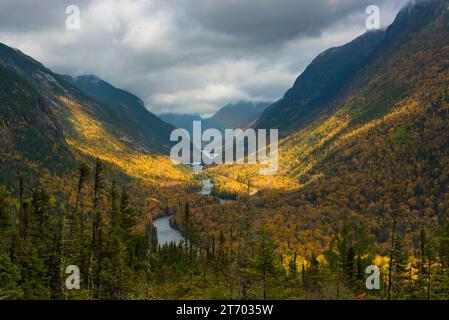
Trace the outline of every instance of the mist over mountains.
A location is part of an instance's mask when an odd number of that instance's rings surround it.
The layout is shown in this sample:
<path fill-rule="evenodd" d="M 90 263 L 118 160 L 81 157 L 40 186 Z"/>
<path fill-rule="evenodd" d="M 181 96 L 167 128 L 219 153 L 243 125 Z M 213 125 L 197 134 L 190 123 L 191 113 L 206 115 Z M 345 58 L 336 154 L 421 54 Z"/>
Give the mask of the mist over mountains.
<path fill-rule="evenodd" d="M 207 118 L 203 118 L 199 115 L 187 114 L 161 114 L 160 118 L 178 128 L 182 128 L 191 132 L 192 128 L 192 121 L 202 121 L 202 126 L 205 128 L 214 128 L 223 131 L 226 129 L 237 129 L 235 128 L 245 129 L 251 127 L 257 120 L 271 103 L 269 102 L 255 102 L 242 101 L 235 103 L 231 103 L 223 107 L 212 116 Z"/>
<path fill-rule="evenodd" d="M 55 73 L 37 60 L 14 48 L 0 43 L 0 299 L 195 299 L 252 300 L 256 299 L 403 300 L 449 300 L 449 0 L 412 1 L 401 10 L 392 24 L 384 30 L 370 31 L 343 45 L 328 49 L 317 56 L 279 100 L 273 103 L 243 101 L 228 104 L 206 120 L 194 114 L 152 114 L 138 96 L 111 84 L 94 75 L 72 76 Z M 201 172 L 193 171 L 192 166 L 172 162 L 169 156 L 172 146 L 168 136 L 177 127 L 189 130 L 195 120 L 202 120 L 203 128 L 280 129 L 281 136 L 275 175 L 258 175 L 263 164 L 231 163 L 206 165 Z M 165 219 L 167 229 L 187 241 L 160 244 L 155 220 Z M 65 288 L 65 267 L 78 265 L 81 273 L 79 292 Z M 380 290 L 367 289 L 365 270 L 374 266 L 379 270 Z M 259 29 L 248 26 L 247 35 L 256 31 L 259 41 L 267 41 L 280 34 L 261 34 Z M 235 32 L 202 16 L 203 22 L 213 30 Z M 218 95 L 235 91 L 212 84 L 208 88 Z M 200 90 L 194 92 L 200 101 L 211 97 Z M 240 27 L 252 22 L 246 15 L 239 23 Z M 178 105 L 178 100 L 165 96 L 165 101 Z M 192 100 L 191 92 L 182 92 L 181 96 Z M 337 1 L 325 1 L 326 5 L 342 4 Z M 203 12 L 216 13 L 213 5 Z M 255 80 L 263 82 L 263 78 L 253 74 Z"/>

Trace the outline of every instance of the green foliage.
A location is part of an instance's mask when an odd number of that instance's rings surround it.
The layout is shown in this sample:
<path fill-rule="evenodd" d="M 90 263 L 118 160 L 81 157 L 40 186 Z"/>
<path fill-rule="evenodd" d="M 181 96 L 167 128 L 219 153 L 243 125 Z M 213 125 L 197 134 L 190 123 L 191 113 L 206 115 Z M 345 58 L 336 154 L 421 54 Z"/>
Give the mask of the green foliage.
<path fill-rule="evenodd" d="M 395 132 L 393 136 L 393 142 L 398 143 L 400 143 L 405 142 L 409 135 L 409 131 L 407 128 L 399 127 Z"/>
<path fill-rule="evenodd" d="M 5 299 L 17 299 L 22 297 L 23 293 L 21 286 L 19 285 L 21 278 L 20 269 L 16 264 L 12 263 L 10 257 L 4 252 L 0 252 L 0 300 Z"/>

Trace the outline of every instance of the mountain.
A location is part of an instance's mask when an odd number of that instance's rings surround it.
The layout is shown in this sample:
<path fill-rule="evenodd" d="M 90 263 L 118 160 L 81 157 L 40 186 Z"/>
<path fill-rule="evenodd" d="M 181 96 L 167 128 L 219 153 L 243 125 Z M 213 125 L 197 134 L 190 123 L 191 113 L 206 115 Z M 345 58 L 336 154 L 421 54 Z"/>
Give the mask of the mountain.
<path fill-rule="evenodd" d="M 449 0 L 416 1 L 401 11 L 386 31 L 371 32 L 342 47 L 330 49 L 318 57 L 283 98 L 269 108 L 255 126 L 281 128 L 283 136 L 279 144 L 279 170 L 274 176 L 260 176 L 257 165 L 215 165 L 206 167 L 198 177 L 206 185 L 213 185 L 212 196 L 199 195 L 197 178 L 162 185 L 126 184 L 120 197 L 118 185 L 102 180 L 101 169 L 83 181 L 83 175 L 65 174 L 52 179 L 41 179 L 40 189 L 21 188 L 20 196 L 12 197 L 0 185 L 0 299 L 136 299 L 292 299 L 399 300 L 449 299 Z M 105 92 L 88 83 L 85 92 L 14 49 L 0 56 L 0 167 L 3 179 L 17 165 L 28 164 L 30 170 L 51 169 L 72 157 L 100 157 L 134 177 L 154 177 L 170 167 L 160 167 L 164 157 L 154 157 L 143 149 L 142 142 L 119 116 L 122 108 L 133 108 L 107 99 L 112 89 Z M 186 245 L 157 245 L 156 217 L 169 214 L 171 226 L 178 227 L 188 241 L 200 249 L 189 251 Z M 61 271 L 73 261 L 82 263 L 81 291 L 66 291 L 61 288 Z M 365 267 L 378 266 L 381 290 L 367 289 Z M 222 203 L 215 195 L 230 197 L 233 201 Z M 46 190 L 56 184 L 63 186 L 56 192 Z M 140 208 L 135 209 L 132 200 L 140 202 Z"/>
<path fill-rule="evenodd" d="M 11 155 L 7 158 L 1 157 L 4 167 L 16 167 L 22 164 L 28 163 L 27 167 L 38 173 L 44 168 L 53 172 L 69 168 L 74 159 L 95 158 L 99 157 L 130 176 L 149 179 L 159 176 L 178 178 L 179 174 L 172 166 L 167 155 L 171 147 L 169 136 L 174 127 L 164 122 L 145 109 L 140 99 L 131 94 L 116 88 L 99 79 L 91 77 L 70 78 L 56 74 L 37 61 L 15 49 L 0 43 L 1 91 L 1 140 L 7 142 L 1 147 Z M 21 169 L 5 171 L 5 175 L 16 174 Z"/>
<path fill-rule="evenodd" d="M 111 127 L 111 132 L 120 139 L 135 147 L 150 151 L 163 152 L 167 153 L 169 149 L 169 135 L 173 127 L 165 123 L 145 109 L 140 99 L 122 90 L 115 88 L 103 81 L 92 77 L 85 77 L 73 78 L 56 74 L 46 68 L 41 64 L 17 50 L 1 45 L 0 50 L 0 63 L 19 74 L 28 82 L 56 105 L 60 104 L 62 99 L 74 100 L 74 102 L 86 102 L 84 106 L 91 115 L 99 121 Z"/>
<path fill-rule="evenodd" d="M 282 161 L 284 165 L 283 173 L 307 181 L 313 176 L 323 174 L 323 168 L 330 164 L 334 168 L 344 164 L 355 155 L 350 150 L 361 147 L 355 141 L 365 134 L 387 137 L 391 136 L 393 132 L 410 134 L 418 129 L 422 131 L 427 120 L 422 118 L 422 109 L 431 104 L 435 109 L 442 108 L 446 100 L 449 75 L 449 70 L 447 62 L 449 41 L 448 33 L 449 17 L 447 0 L 419 1 L 401 10 L 392 25 L 384 31 L 369 32 L 346 45 L 328 50 L 318 56 L 297 80 L 292 88 L 288 90 L 283 98 L 269 107 L 255 125 L 260 128 L 280 128 L 285 139 L 281 143 Z M 387 150 L 391 147 L 386 137 L 384 143 L 372 145 L 369 152 Z M 347 154 L 343 163 L 336 161 L 336 154 Z M 381 128 L 387 119 L 392 122 L 389 128 Z M 426 128 L 436 132 L 437 126 Z M 398 119 L 407 116 L 401 124 Z M 338 170 L 333 169 L 331 175 L 335 175 Z M 415 132 L 419 136 L 423 136 L 423 132 Z M 358 151 L 365 155 L 368 152 Z"/>
<path fill-rule="evenodd" d="M 222 108 L 216 113 L 212 117 L 205 119 L 207 126 L 212 128 L 216 128 L 221 130 L 226 129 L 242 128 L 242 129 L 246 128 L 250 126 L 261 116 L 264 111 L 270 104 L 269 102 L 257 102 L 241 101 L 233 104 L 229 104 Z"/>
<path fill-rule="evenodd" d="M 161 114 L 160 118 L 178 128 L 182 128 L 192 132 L 192 125 L 193 121 L 202 121 L 202 128 L 215 128 L 220 130 L 240 128 L 244 129 L 253 125 L 257 119 L 261 116 L 263 112 L 270 104 L 269 102 L 257 102 L 242 101 L 235 103 L 226 105 L 209 118 L 203 118 L 198 115 L 192 114 L 175 114 L 171 113 Z"/>
<path fill-rule="evenodd" d="M 356 76 L 360 69 L 370 61 L 372 54 L 385 37 L 385 32 L 381 31 L 375 31 L 367 33 L 343 46 L 329 49 L 318 56 L 297 79 L 292 88 L 287 91 L 283 98 L 272 105 L 265 111 L 255 125 L 256 127 L 269 129 L 273 128 L 277 128 L 283 131 L 300 128 L 309 118 L 313 116 L 326 106 L 338 103 L 346 93 L 351 80 Z"/>
<path fill-rule="evenodd" d="M 160 114 L 159 116 L 162 120 L 166 122 L 171 124 L 177 128 L 182 128 L 188 130 L 190 133 L 192 130 L 192 125 L 193 121 L 203 121 L 203 120 L 199 115 L 191 114 L 180 114 L 170 113 Z"/>
<path fill-rule="evenodd" d="M 174 127 L 166 123 L 146 109 L 141 99 L 134 95 L 126 91 L 117 88 L 93 75 L 87 75 L 74 77 L 70 76 L 62 76 L 62 78 L 88 95 L 103 103 L 112 109 L 112 111 L 119 115 L 121 124 L 144 148 L 153 149 L 167 153 L 170 134 Z"/>
<path fill-rule="evenodd" d="M 327 50 L 317 57 L 296 80 L 292 88 L 287 91 L 283 98 L 272 105 L 267 109 L 255 125 L 259 128 L 279 128 L 286 135 L 304 127 L 322 113 L 339 107 L 355 92 L 359 91 L 373 80 L 386 79 L 385 75 L 390 74 L 385 67 L 387 59 L 411 41 L 437 19 L 442 18 L 447 8 L 447 3 L 443 0 L 431 0 L 427 1 L 419 1 L 400 11 L 393 24 L 387 30 L 371 31 L 345 45 Z M 388 85 L 383 88 L 390 101 L 381 106 L 375 101 L 368 98 L 367 102 L 371 100 L 371 104 L 358 115 L 359 120 L 368 120 L 384 112 L 386 108 L 398 101 L 406 95 L 404 84 L 396 79 L 389 79 Z M 418 79 L 414 76 L 406 81 L 412 86 L 416 84 L 411 79 Z M 397 70 L 397 66 L 391 65 Z M 408 65 L 405 71 L 409 70 Z"/>
<path fill-rule="evenodd" d="M 287 134 L 280 144 L 280 174 L 291 178 L 305 185 L 300 197 L 307 199 L 300 207 L 312 204 L 322 213 L 331 208 L 336 219 L 345 212 L 352 212 L 374 220 L 393 214 L 404 219 L 400 221 L 409 227 L 419 225 L 420 215 L 426 215 L 433 225 L 444 224 L 447 219 L 448 176 L 449 140 L 448 128 L 449 118 L 449 0 L 434 0 L 417 3 L 402 10 L 394 22 L 384 33 L 384 37 L 371 52 L 361 68 L 343 85 L 344 90 L 337 94 L 334 101 L 315 104 L 312 111 L 303 109 L 304 104 L 288 105 L 282 100 L 268 109 L 261 123 L 282 126 L 279 119 L 285 119 Z M 385 238 L 384 230 L 391 230 L 391 220 L 385 219 L 373 232 Z M 300 87 L 294 87 L 303 97 L 303 101 L 307 101 L 306 91 L 299 92 Z M 295 121 L 287 121 L 291 116 Z"/>
<path fill-rule="evenodd" d="M 1 158 L 0 162 L 1 182 L 7 184 L 12 183 L 10 173 L 14 171 L 22 171 L 27 169 L 27 162 L 37 162 L 53 168 L 57 172 L 63 172 L 64 168 L 72 163 L 74 159 L 66 143 L 62 126 L 50 108 L 48 101 L 44 98 L 22 78 L 12 71 L 7 69 L 0 64 L 0 150 Z"/>
<path fill-rule="evenodd" d="M 282 99 L 268 108 L 258 123 L 257 127 L 282 128 L 284 137 L 279 143 L 279 170 L 275 176 L 264 179 L 255 176 L 251 184 L 260 191 L 255 202 L 265 207 L 257 211 L 261 223 L 273 223 L 273 212 L 286 212 L 275 219 L 282 222 L 280 240 L 288 233 L 293 234 L 299 230 L 308 230 L 312 235 L 316 229 L 323 233 L 319 240 L 311 236 L 310 241 L 327 241 L 349 216 L 365 226 L 371 242 L 378 244 L 379 252 L 386 253 L 394 222 L 398 227 L 397 231 L 408 245 L 409 253 L 418 247 L 421 231 L 445 227 L 449 221 L 449 2 L 445 0 L 417 1 L 403 9 L 387 30 L 374 33 L 370 32 L 347 45 L 329 50 L 319 56 L 306 70 Z M 245 189 L 240 180 L 249 166 L 218 166 L 213 169 L 216 192 L 230 195 Z M 285 182 L 286 178 L 300 186 L 296 188 Z M 354 58 L 356 63 L 349 61 L 342 52 Z M 307 247 L 298 254 L 309 254 Z M 210 219 L 214 221 L 220 217 L 211 215 Z M 340 70 L 339 63 L 348 65 Z M 222 225 L 232 222 L 228 219 Z"/>

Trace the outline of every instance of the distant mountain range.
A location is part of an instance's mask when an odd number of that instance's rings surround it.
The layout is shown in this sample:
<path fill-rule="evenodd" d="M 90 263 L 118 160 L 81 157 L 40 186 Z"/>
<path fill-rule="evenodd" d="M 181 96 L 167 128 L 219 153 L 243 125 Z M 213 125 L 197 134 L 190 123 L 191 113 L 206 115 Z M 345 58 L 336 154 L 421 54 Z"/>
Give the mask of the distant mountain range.
<path fill-rule="evenodd" d="M 206 119 L 210 127 L 211 126 L 215 126 L 220 129 L 233 128 L 241 128 L 243 129 L 252 126 L 256 120 L 260 117 L 265 110 L 271 103 L 267 102 L 253 102 L 241 101 L 234 104 L 229 104 L 222 108 L 210 118 Z"/>
<path fill-rule="evenodd" d="M 169 113 L 160 115 L 161 119 L 173 125 L 178 128 L 184 128 L 190 132 L 192 128 L 192 122 L 195 121 L 201 120 L 203 128 L 215 128 L 221 131 L 228 129 L 232 129 L 239 128 L 244 129 L 252 126 L 262 114 L 267 107 L 272 103 L 268 102 L 257 102 L 241 101 L 236 103 L 231 103 L 225 106 L 218 111 L 211 117 L 203 119 L 199 115 L 189 114 L 177 114 Z"/>
<path fill-rule="evenodd" d="M 198 115 L 192 114 L 182 114 L 170 113 L 160 114 L 159 116 L 162 120 L 168 123 L 169 123 L 177 128 L 187 129 L 190 133 L 192 130 L 192 125 L 193 121 L 200 121 L 204 120 Z"/>
<path fill-rule="evenodd" d="M 163 120 L 148 111 L 138 97 L 124 90 L 117 88 L 94 75 L 74 76 L 56 74 L 37 61 L 16 49 L 0 44 L 0 105 L 1 117 L 0 132 L 2 159 L 0 166 L 3 172 L 2 180 L 8 182 L 17 180 L 17 173 L 32 168 L 37 176 L 42 168 L 58 174 L 74 166 L 78 159 L 100 157 L 125 170 L 135 172 L 134 167 L 138 167 L 141 172 L 155 164 L 146 164 L 140 163 L 130 168 L 129 157 L 168 155 L 171 145 L 169 138 L 174 126 L 187 128 L 191 127 L 193 120 L 200 120 L 200 116 L 182 115 L 162 115 Z M 226 128 L 245 128 L 252 125 L 270 103 L 240 102 L 226 106 L 210 118 L 203 120 L 203 128 L 216 128 L 222 131 Z M 163 168 L 172 176 L 176 176 L 166 163 Z"/>

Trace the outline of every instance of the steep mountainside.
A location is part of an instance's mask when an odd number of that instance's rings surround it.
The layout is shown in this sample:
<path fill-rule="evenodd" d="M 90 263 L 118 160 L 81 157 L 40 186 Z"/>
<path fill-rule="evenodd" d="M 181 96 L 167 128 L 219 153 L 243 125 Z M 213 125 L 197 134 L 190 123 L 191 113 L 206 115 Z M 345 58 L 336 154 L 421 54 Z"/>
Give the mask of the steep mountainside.
<path fill-rule="evenodd" d="M 334 49 L 320 56 L 296 82 L 311 90 L 296 91 L 297 85 L 281 101 L 269 107 L 258 126 L 281 126 L 286 123 L 284 134 L 289 134 L 280 143 L 279 168 L 278 174 L 281 179 L 287 177 L 302 185 L 296 190 L 291 190 L 271 176 L 270 184 L 260 184 L 257 177 L 251 182 L 260 190 L 255 201 L 259 206 L 261 220 L 273 225 L 273 234 L 277 234 L 280 244 L 295 244 L 293 235 L 304 230 L 311 233 L 307 241 L 302 236 L 301 254 L 310 254 L 310 243 L 315 242 L 317 247 L 327 246 L 340 222 L 347 216 L 355 217 L 368 228 L 367 234 L 372 234 L 373 240 L 386 249 L 394 219 L 397 223 L 399 232 L 405 239 L 408 248 L 417 247 L 422 228 L 442 227 L 448 223 L 449 215 L 449 13 L 447 0 L 433 0 L 417 3 L 402 10 L 393 24 L 386 31 L 366 59 L 338 89 L 324 89 L 322 98 L 313 88 L 328 88 L 317 75 L 314 83 L 307 80 L 319 61 L 334 51 L 346 50 L 345 47 Z M 240 187 L 245 168 L 237 166 L 229 169 L 214 168 L 217 181 L 233 180 Z M 340 75 L 323 72 L 323 78 L 337 79 Z M 333 101 L 327 101 L 329 92 L 337 92 Z M 355 42 L 377 35 L 369 33 Z M 279 217 L 273 222 L 273 212 L 279 212 Z M 210 216 L 220 222 L 221 212 L 219 217 Z M 356 57 L 361 53 L 351 52 Z M 286 100 L 297 103 L 287 104 Z"/>
<path fill-rule="evenodd" d="M 284 163 L 294 164 L 288 171 L 293 176 L 307 171 L 312 167 L 311 162 L 319 163 L 342 138 L 354 137 L 356 133 L 363 133 L 369 128 L 375 126 L 383 119 L 405 108 L 411 112 L 422 109 L 431 101 L 444 101 L 449 79 L 447 66 L 448 56 L 447 26 L 449 18 L 447 9 L 448 1 L 436 0 L 416 4 L 401 11 L 392 26 L 387 29 L 385 39 L 376 49 L 367 65 L 357 72 L 357 77 L 351 80 L 344 98 L 335 103 L 331 110 L 322 105 L 315 118 L 312 118 L 297 131 L 283 142 L 289 151 Z M 422 127 L 421 118 L 416 118 L 416 126 Z M 295 154 L 294 159 L 288 156 Z M 415 105 L 415 110 L 410 106 Z"/>
<path fill-rule="evenodd" d="M 8 173 L 12 171 L 23 170 L 27 168 L 26 162 L 34 162 L 48 167 L 52 167 L 56 172 L 60 172 L 74 160 L 65 141 L 64 132 L 60 123 L 49 107 L 48 101 L 44 98 L 24 80 L 16 74 L 0 65 L 0 151 L 1 155 L 0 164 L 1 178 L 5 184 L 10 182 Z"/>
<path fill-rule="evenodd" d="M 99 157 L 131 176 L 148 179 L 159 177 L 179 178 L 183 175 L 173 168 L 169 159 L 162 155 L 168 153 L 170 148 L 169 133 L 173 127 L 165 123 L 147 111 L 136 97 L 102 83 L 109 91 L 98 90 L 96 99 L 85 93 L 22 52 L 0 44 L 0 62 L 3 87 L 2 95 L 7 103 L 2 103 L 2 139 L 15 140 L 7 135 L 15 131 L 22 116 L 27 119 L 30 126 L 25 130 L 40 129 L 35 139 L 23 139 L 24 143 L 34 142 L 33 147 L 14 150 L 31 162 L 38 157 L 46 157 L 54 159 L 58 156 L 48 150 L 49 141 L 34 141 L 39 137 L 51 139 L 54 148 L 70 151 L 69 159 L 86 157 L 93 158 Z M 68 161 L 58 161 L 40 161 L 39 165 L 47 169 L 54 169 L 53 162 L 57 162 L 61 168 Z M 37 119 L 27 118 L 33 116 L 36 110 L 41 110 Z M 68 152 L 58 152 L 62 158 Z M 17 103 L 21 108 L 13 107 Z M 53 137 L 47 131 L 53 131 Z M 15 147 L 10 144 L 10 151 Z M 8 164 L 15 161 L 7 160 Z M 20 90 L 26 93 L 19 94 Z"/>
<path fill-rule="evenodd" d="M 81 90 L 86 94 L 114 109 L 112 110 L 119 114 L 120 120 L 133 136 L 136 137 L 143 146 L 147 145 L 149 149 L 153 148 L 162 151 L 167 151 L 167 147 L 171 131 L 175 128 L 164 122 L 146 109 L 141 99 L 130 93 L 120 89 L 116 88 L 108 83 L 92 75 L 74 77 L 70 76 L 63 76 L 64 79 Z"/>
<path fill-rule="evenodd" d="M 102 81 L 91 81 L 92 77 L 71 78 L 71 83 L 78 84 L 86 93 L 64 80 L 69 78 L 55 74 L 38 62 L 18 51 L 0 44 L 0 63 L 9 69 L 13 70 L 25 79 L 42 94 L 47 96 L 56 106 L 60 104 L 62 98 L 80 102 L 86 102 L 84 106 L 96 120 L 100 121 L 110 127 L 110 131 L 120 139 L 126 142 L 131 146 L 158 152 L 167 152 L 169 148 L 169 132 L 174 128 L 166 124 L 145 109 L 138 98 L 124 91 L 115 88 Z"/>
<path fill-rule="evenodd" d="M 357 74 L 370 60 L 373 52 L 384 38 L 386 34 L 382 31 L 369 32 L 353 41 L 341 47 L 329 49 L 317 57 L 306 69 L 296 81 L 294 85 L 285 95 L 282 99 L 272 105 L 266 110 L 258 121 L 255 126 L 259 128 L 277 128 L 284 132 L 300 128 L 312 117 L 329 105 L 338 103 L 347 93 L 347 89 L 351 81 Z"/>
<path fill-rule="evenodd" d="M 409 94 L 411 87 L 416 85 L 417 76 L 412 74 L 411 78 L 404 77 L 400 79 L 390 77 L 387 81 L 387 76 L 391 75 L 390 66 L 397 70 L 399 66 L 391 64 L 387 60 L 408 44 L 421 32 L 428 28 L 430 24 L 440 17 L 447 7 L 446 1 L 428 0 L 430 1 L 419 1 L 400 12 L 392 25 L 385 31 L 369 32 L 343 46 L 327 50 L 316 58 L 299 77 L 292 88 L 288 90 L 283 98 L 269 107 L 255 125 L 260 128 L 279 128 L 285 135 L 303 128 L 321 114 L 331 112 L 346 102 L 354 92 L 364 90 L 377 96 L 368 97 L 363 102 L 357 101 L 365 106 L 358 106 L 356 111 L 358 120 L 367 121 L 381 114 L 394 104 Z M 367 88 L 366 84 L 370 83 L 379 85 L 381 80 L 385 87 Z M 406 74 L 413 66 L 406 65 L 401 73 Z M 425 42 L 429 45 L 435 46 L 442 44 Z M 415 63 L 421 67 L 419 58 Z M 382 101 L 383 97 L 390 101 Z"/>

